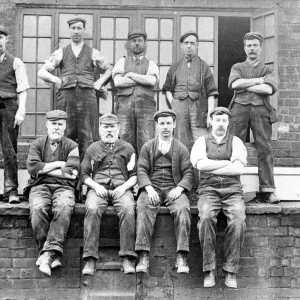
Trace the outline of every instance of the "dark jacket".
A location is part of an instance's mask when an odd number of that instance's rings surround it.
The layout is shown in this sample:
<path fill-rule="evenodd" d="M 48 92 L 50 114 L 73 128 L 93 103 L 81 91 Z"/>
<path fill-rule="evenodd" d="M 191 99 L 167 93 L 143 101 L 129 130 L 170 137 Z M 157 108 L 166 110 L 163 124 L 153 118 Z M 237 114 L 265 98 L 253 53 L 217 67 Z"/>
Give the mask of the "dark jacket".
<path fill-rule="evenodd" d="M 177 186 L 181 186 L 189 192 L 192 188 L 194 175 L 193 174 L 192 166 L 190 162 L 190 157 L 189 153 L 187 149 L 181 142 L 174 138 L 173 141 L 172 166 L 172 172 L 174 181 Z M 151 184 L 151 179 L 153 172 L 154 164 L 153 166 L 154 159 L 154 155 L 158 146 L 158 137 L 145 143 L 141 151 L 138 161 L 138 180 L 139 188 L 142 189 L 146 186 Z"/>

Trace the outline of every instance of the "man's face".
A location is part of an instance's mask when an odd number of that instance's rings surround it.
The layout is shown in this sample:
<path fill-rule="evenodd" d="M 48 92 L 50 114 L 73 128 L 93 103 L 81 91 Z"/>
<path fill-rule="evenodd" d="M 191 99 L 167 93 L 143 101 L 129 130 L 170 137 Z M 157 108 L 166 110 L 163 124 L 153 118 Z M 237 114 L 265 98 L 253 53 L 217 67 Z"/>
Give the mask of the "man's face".
<path fill-rule="evenodd" d="M 114 143 L 117 141 L 119 133 L 119 125 L 115 123 L 116 124 L 100 124 L 99 129 L 100 136 L 103 142 L 106 143 Z"/>
<path fill-rule="evenodd" d="M 262 50 L 262 45 L 261 47 L 260 42 L 258 39 L 255 39 L 251 40 L 245 40 L 244 45 L 244 49 L 247 56 L 250 60 L 255 60 L 260 59 L 260 55 Z"/>
<path fill-rule="evenodd" d="M 174 128 L 176 127 L 176 123 L 171 116 L 166 116 L 168 117 L 159 117 L 157 121 L 157 128 L 159 137 L 163 139 L 167 139 L 171 137 L 173 133 Z"/>
<path fill-rule="evenodd" d="M 83 34 L 85 30 L 84 25 L 82 22 L 77 22 L 72 24 L 71 24 L 69 28 L 71 38 L 74 43 L 80 43 L 83 39 Z"/>
<path fill-rule="evenodd" d="M 228 126 L 229 126 L 229 116 L 226 114 L 218 115 L 214 114 L 211 119 L 211 121 L 212 133 L 213 133 L 217 136 L 222 136 L 226 134 Z"/>
<path fill-rule="evenodd" d="M 191 36 L 186 37 L 181 44 L 181 47 L 183 51 L 186 58 L 191 58 L 195 56 L 196 56 L 198 48 L 198 43 L 197 38 L 193 35 L 189 35 Z"/>
<path fill-rule="evenodd" d="M 146 46 L 146 42 L 143 36 L 138 36 L 131 39 L 130 40 L 130 44 L 131 50 L 134 55 L 138 55 L 142 54 L 145 50 Z"/>
<path fill-rule="evenodd" d="M 66 129 L 66 120 L 60 119 L 62 120 L 47 120 L 46 126 L 48 130 L 48 135 L 51 140 L 59 140 L 63 137 L 65 129 Z"/>
<path fill-rule="evenodd" d="M 8 39 L 6 35 L 0 33 L 0 55 L 1 55 L 6 52 L 6 44 L 8 41 Z"/>

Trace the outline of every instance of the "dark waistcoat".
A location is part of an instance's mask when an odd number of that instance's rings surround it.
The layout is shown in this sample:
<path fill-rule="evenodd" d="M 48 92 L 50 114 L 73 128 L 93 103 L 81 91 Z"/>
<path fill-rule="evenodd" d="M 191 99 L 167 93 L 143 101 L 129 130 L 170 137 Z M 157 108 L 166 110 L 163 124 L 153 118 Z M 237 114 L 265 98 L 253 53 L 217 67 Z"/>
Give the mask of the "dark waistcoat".
<path fill-rule="evenodd" d="M 6 53 L 3 60 L 0 64 L 0 98 L 17 98 L 17 93 L 16 91 L 17 87 L 17 83 L 15 75 L 15 72 L 13 68 L 14 56 L 13 56 L 8 53 Z"/>

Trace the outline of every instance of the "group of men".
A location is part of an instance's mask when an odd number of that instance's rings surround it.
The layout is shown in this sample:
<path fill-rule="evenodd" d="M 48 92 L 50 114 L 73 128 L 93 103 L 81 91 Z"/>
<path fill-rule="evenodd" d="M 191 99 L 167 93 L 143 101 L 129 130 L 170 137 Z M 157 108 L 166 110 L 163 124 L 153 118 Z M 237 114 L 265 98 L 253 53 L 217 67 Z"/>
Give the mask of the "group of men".
<path fill-rule="evenodd" d="M 218 213 L 222 209 L 227 218 L 224 259 L 225 284 L 233 289 L 237 287 L 236 275 L 245 228 L 245 207 L 240 179 L 247 162 L 247 153 L 244 143 L 250 125 L 257 146 L 260 187 L 268 203 L 279 203 L 275 193 L 272 150 L 270 142 L 273 111 L 268 97 L 277 91 L 271 68 L 259 61 L 264 38 L 257 32 L 246 33 L 244 40 L 244 47 L 247 58 L 245 62 L 233 65 L 229 80 L 229 86 L 235 93 L 230 109 L 214 106 L 218 91 L 210 68 L 207 63 L 198 56 L 198 34 L 192 30 L 179 37 L 184 57 L 170 67 L 163 90 L 172 109 L 156 111 L 154 88 L 160 76 L 157 64 L 146 57 L 147 33 L 141 30 L 132 31 L 128 35 L 131 52 L 129 56 L 121 58 L 112 68 L 107 60 L 99 51 L 83 43 L 86 21 L 78 17 L 68 20 L 71 42 L 67 47 L 56 50 L 38 72 L 38 76 L 45 81 L 55 84 L 57 88 L 57 110 L 48 111 L 46 125 L 48 134 L 33 141 L 28 152 L 27 165 L 30 179 L 24 193 L 29 198 L 31 222 L 39 253 L 37 264 L 41 272 L 51 277 L 51 270 L 61 265 L 60 261 L 75 202 L 75 190 L 78 186 L 77 181 L 87 186 L 83 257 L 85 265 L 82 271 L 84 275 L 94 275 L 98 253 L 101 218 L 108 205 L 113 205 L 119 217 L 120 243 L 120 254 L 124 273 L 148 272 L 151 241 L 157 214 L 161 205 L 167 206 L 174 220 L 177 249 L 176 267 L 178 273 L 189 273 L 188 258 L 191 220 L 188 193 L 193 188 L 194 176 L 193 168 L 200 172 L 198 185 L 199 237 L 203 252 L 204 287 L 215 286 L 216 254 L 216 226 Z M 24 121 L 26 97 L 26 92 L 29 88 L 24 64 L 7 52 L 8 30 L 0 25 L 0 133 L 4 162 L 4 198 L 13 204 L 20 201 L 17 192 L 17 163 L 16 159 L 18 127 Z M 95 91 L 101 89 L 112 76 L 117 90 L 116 114 L 105 114 L 99 118 Z M 95 67 L 101 70 L 102 76 L 96 80 L 93 76 Z M 133 188 L 138 183 L 137 203 L 134 199 Z M 51 74 L 57 67 L 60 71 L 59 77 Z"/>

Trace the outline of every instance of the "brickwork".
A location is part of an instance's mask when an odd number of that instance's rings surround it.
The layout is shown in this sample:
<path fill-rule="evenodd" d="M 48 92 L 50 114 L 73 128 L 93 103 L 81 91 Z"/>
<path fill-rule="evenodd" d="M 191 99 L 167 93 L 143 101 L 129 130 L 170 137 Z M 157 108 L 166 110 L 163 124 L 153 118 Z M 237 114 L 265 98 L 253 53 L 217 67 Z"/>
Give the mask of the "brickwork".
<path fill-rule="evenodd" d="M 110 209 L 103 218 L 99 253 L 101 258 L 98 263 L 96 275 L 92 278 L 81 276 L 84 206 L 78 204 L 72 219 L 64 254 L 61 268 L 52 272 L 52 277 L 48 278 L 41 274 L 35 265 L 37 253 L 28 216 L 29 212 L 27 202 L 17 206 L 12 206 L 1 202 L 0 207 L 0 300 L 25 299 L 38 300 L 49 299 L 101 299 L 177 300 L 182 299 L 192 300 L 197 299 L 203 300 L 232 299 L 291 300 L 300 299 L 300 228 L 300 204 L 286 203 L 279 206 L 261 205 L 256 204 L 247 207 L 247 232 L 242 251 L 238 281 L 239 288 L 235 290 L 225 288 L 222 270 L 222 258 L 225 222 L 224 217 L 220 217 L 218 228 L 218 263 L 216 287 L 204 289 L 200 246 L 197 231 L 197 213 L 196 208 L 192 209 L 191 251 L 188 258 L 189 264 L 191 269 L 188 275 L 177 274 L 174 268 L 176 246 L 172 218 L 164 208 L 161 209 L 156 224 L 152 243 L 150 272 L 146 275 L 125 275 L 120 272 L 120 261 L 117 256 L 119 243 L 118 230 L 118 219 Z"/>

